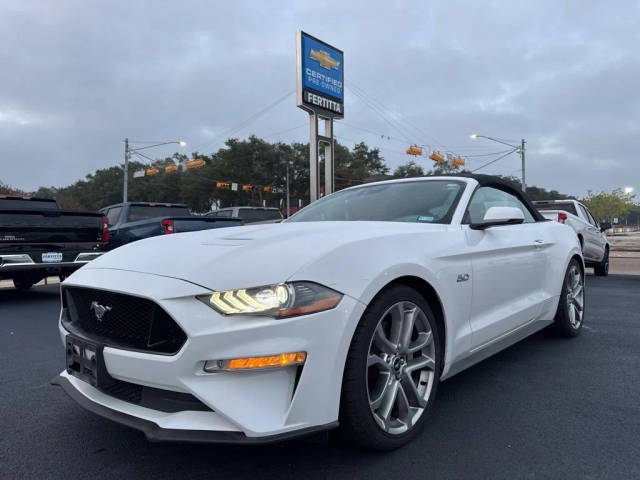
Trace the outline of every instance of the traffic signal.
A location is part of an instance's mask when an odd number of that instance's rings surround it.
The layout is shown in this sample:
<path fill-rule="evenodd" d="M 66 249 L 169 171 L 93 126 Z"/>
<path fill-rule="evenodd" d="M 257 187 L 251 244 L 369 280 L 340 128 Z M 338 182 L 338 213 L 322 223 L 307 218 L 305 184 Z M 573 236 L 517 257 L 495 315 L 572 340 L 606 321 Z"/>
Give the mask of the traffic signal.
<path fill-rule="evenodd" d="M 165 173 L 169 173 L 176 172 L 178 169 L 179 168 L 175 165 L 169 165 L 164 168 Z"/>
<path fill-rule="evenodd" d="M 242 185 L 242 190 L 245 191 L 249 191 L 253 190 L 253 186 L 251 185 Z"/>
<path fill-rule="evenodd" d="M 429 158 L 438 163 L 444 163 L 445 161 L 445 159 L 443 155 L 438 151 L 433 151 L 429 156 Z"/>
<path fill-rule="evenodd" d="M 155 175 L 159 173 L 159 171 L 157 168 L 153 167 L 146 170 L 146 175 L 149 176 Z"/>
<path fill-rule="evenodd" d="M 230 189 L 230 185 L 229 183 L 221 182 L 217 182 L 216 185 L 217 188 L 222 189 Z"/>
<path fill-rule="evenodd" d="M 423 152 L 423 151 L 422 147 L 415 145 L 413 145 L 408 148 L 407 147 L 406 153 L 409 155 L 417 156 L 421 156 Z"/>
<path fill-rule="evenodd" d="M 205 160 L 201 158 L 198 158 L 193 160 L 186 162 L 186 167 L 187 169 L 198 168 L 205 166 L 206 164 Z"/>
<path fill-rule="evenodd" d="M 464 161 L 466 160 L 459 156 L 454 156 L 452 159 L 452 163 L 455 165 L 460 166 L 464 166 L 466 162 Z"/>
<path fill-rule="evenodd" d="M 268 186 L 265 186 L 263 189 L 264 192 L 270 192 L 272 191 L 272 187 Z"/>

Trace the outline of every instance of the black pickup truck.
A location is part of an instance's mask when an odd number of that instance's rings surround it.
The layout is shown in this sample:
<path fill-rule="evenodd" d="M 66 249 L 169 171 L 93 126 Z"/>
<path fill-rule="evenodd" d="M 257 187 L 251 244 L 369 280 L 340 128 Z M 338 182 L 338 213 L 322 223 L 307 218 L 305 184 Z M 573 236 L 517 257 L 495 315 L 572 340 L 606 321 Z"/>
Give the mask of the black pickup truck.
<path fill-rule="evenodd" d="M 109 206 L 100 210 L 101 214 L 105 215 L 108 223 L 109 237 L 109 246 L 110 250 L 122 245 L 138 240 L 154 236 L 210 229 L 237 226 L 245 223 L 239 218 L 215 218 L 192 215 L 185 204 L 138 202 L 127 202 Z"/>
<path fill-rule="evenodd" d="M 108 241 L 108 232 L 105 219 L 100 213 L 83 211 L 61 210 L 55 200 L 49 199 L 0 195 L 0 279 L 12 279 L 16 289 L 25 290 L 49 275 L 64 278 L 91 260 L 102 254 Z"/>

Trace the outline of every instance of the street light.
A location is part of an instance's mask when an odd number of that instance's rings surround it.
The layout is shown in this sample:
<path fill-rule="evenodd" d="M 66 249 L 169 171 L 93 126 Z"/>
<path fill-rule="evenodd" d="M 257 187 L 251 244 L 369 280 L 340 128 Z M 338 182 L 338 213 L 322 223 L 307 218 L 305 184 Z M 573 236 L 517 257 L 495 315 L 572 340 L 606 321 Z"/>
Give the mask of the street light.
<path fill-rule="evenodd" d="M 123 196 L 123 202 L 126 203 L 128 196 L 128 170 L 130 155 L 141 150 L 166 145 L 172 144 L 176 144 L 182 147 L 186 147 L 187 143 L 181 140 L 179 141 L 169 141 L 156 143 L 133 149 L 129 147 L 129 139 L 127 137 L 124 141 L 125 145 L 125 156 L 124 173 Z M 150 142 L 133 141 L 130 143 L 148 143 Z"/>
<path fill-rule="evenodd" d="M 502 144 L 509 146 L 514 149 L 513 151 L 519 153 L 521 157 L 522 167 L 521 171 L 522 175 L 522 190 L 526 193 L 525 168 L 525 141 L 526 140 L 522 139 L 520 145 L 515 145 L 496 138 L 491 137 L 475 133 L 469 136 L 472 139 L 483 138 Z"/>

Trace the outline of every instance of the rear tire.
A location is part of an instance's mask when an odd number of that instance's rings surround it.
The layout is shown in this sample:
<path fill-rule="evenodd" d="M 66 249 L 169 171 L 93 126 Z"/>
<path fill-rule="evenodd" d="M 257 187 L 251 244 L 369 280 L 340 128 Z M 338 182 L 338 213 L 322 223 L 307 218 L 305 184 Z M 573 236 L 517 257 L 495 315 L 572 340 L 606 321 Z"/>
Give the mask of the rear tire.
<path fill-rule="evenodd" d="M 15 288 L 20 291 L 26 291 L 30 289 L 33 286 L 34 282 L 29 280 L 21 279 L 13 279 L 13 283 Z"/>
<path fill-rule="evenodd" d="M 585 295 L 584 292 L 584 273 L 578 261 L 574 258 L 570 262 L 567 268 L 564 278 L 557 311 L 554 319 L 553 328 L 556 334 L 566 337 L 574 337 L 578 335 L 582 326 L 584 318 Z"/>
<path fill-rule="evenodd" d="M 341 440 L 374 450 L 393 450 L 410 441 L 423 428 L 437 391 L 441 369 L 441 348 L 436 321 L 428 303 L 415 289 L 402 285 L 395 285 L 380 293 L 366 309 L 355 331 L 345 364 L 340 409 L 340 427 L 337 433 Z"/>
<path fill-rule="evenodd" d="M 608 276 L 609 270 L 609 249 L 607 248 L 603 257 L 602 261 L 594 266 L 594 271 L 595 275 L 600 276 Z"/>

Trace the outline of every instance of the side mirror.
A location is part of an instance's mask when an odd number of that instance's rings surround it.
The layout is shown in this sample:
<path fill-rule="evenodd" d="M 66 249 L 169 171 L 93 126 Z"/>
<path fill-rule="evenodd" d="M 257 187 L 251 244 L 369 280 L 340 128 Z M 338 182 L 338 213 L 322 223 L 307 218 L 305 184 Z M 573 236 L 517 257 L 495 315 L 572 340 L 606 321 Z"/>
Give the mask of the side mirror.
<path fill-rule="evenodd" d="M 524 222 L 524 214 L 518 207 L 499 207 L 490 207 L 485 214 L 482 222 L 470 224 L 470 228 L 476 230 L 483 230 L 490 227 L 507 225 L 520 224 Z"/>
<path fill-rule="evenodd" d="M 607 230 L 612 228 L 612 227 L 611 223 L 607 222 L 602 222 L 600 225 L 600 230 L 601 232 L 605 232 Z"/>

